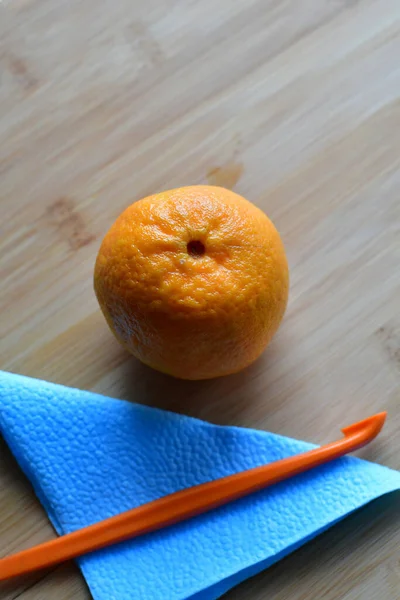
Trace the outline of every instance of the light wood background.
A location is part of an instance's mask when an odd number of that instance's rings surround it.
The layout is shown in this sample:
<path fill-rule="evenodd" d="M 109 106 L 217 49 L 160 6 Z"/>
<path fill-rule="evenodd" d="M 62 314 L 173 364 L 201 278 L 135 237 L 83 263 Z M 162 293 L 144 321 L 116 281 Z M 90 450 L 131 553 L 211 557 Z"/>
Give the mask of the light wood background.
<path fill-rule="evenodd" d="M 0 4 L 1 341 L 0 358 L 3 369 L 179 411 L 219 423 L 258 427 L 319 443 L 334 438 L 342 425 L 387 408 L 390 420 L 378 440 L 359 455 L 400 470 L 400 0 L 110 0 L 3 0 Z M 263 208 L 276 223 L 286 245 L 291 271 L 291 297 L 284 325 L 260 361 L 238 376 L 202 383 L 176 382 L 140 366 L 116 344 L 98 310 L 92 287 L 93 264 L 102 236 L 120 212 L 134 200 L 165 188 L 207 182 L 233 188 Z M 273 598 L 277 600 L 397 600 L 400 596 L 400 495 L 393 495 L 371 505 L 264 573 L 227 594 L 230 600 Z M 5 555 L 54 536 L 46 516 L 2 441 L 0 445 L 0 555 Z M 72 565 L 0 587 L 1 600 L 85 600 L 90 596 L 78 570 Z"/>

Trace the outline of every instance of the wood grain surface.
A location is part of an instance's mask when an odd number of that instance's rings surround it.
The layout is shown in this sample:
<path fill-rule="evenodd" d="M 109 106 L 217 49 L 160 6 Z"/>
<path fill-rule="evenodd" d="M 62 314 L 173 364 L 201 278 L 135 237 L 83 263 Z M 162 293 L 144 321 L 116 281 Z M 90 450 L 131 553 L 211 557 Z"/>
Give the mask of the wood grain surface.
<path fill-rule="evenodd" d="M 386 408 L 389 412 L 388 424 L 376 442 L 359 455 L 400 470 L 400 0 L 108 0 L 3 0 L 0 4 L 0 60 L 1 328 L 0 365 L 3 369 L 194 415 L 218 423 L 252 426 L 319 443 L 335 438 L 340 426 Z M 237 376 L 200 383 L 175 381 L 142 367 L 116 344 L 99 311 L 92 288 L 92 271 L 100 240 L 119 213 L 134 200 L 162 189 L 206 182 L 233 188 L 265 210 L 281 232 L 291 267 L 291 292 L 287 315 L 275 340 L 256 364 Z M 323 600 L 397 600 L 400 596 L 400 495 L 393 495 L 377 501 L 283 561 L 227 594 L 228 599 Z M 54 534 L 43 511 L 3 442 L 0 446 L 0 556 L 51 538 Z M 76 567 L 69 565 L 0 587 L 1 600 L 83 600 L 91 597 Z"/>

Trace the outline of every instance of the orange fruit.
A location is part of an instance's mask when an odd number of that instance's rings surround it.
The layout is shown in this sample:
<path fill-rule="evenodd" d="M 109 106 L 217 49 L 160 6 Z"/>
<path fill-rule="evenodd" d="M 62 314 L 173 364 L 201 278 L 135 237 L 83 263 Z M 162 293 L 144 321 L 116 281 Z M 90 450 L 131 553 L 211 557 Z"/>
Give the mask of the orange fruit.
<path fill-rule="evenodd" d="M 123 212 L 105 236 L 97 257 L 94 276 L 95 293 L 102 311 L 111 329 L 123 346 L 144 363 L 165 373 L 184 379 L 205 379 L 230 374 L 243 369 L 258 358 L 278 328 L 286 308 L 289 283 L 287 260 L 281 239 L 273 224 L 262 211 L 242 197 L 224 188 L 198 185 L 170 190 L 137 201 Z"/>

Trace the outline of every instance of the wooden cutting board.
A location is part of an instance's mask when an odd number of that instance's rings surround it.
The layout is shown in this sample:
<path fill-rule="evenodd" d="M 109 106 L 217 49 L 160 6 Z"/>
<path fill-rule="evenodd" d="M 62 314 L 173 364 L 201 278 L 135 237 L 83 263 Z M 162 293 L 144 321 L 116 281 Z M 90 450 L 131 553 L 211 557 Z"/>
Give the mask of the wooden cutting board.
<path fill-rule="evenodd" d="M 319 443 L 334 438 L 340 426 L 387 408 L 389 420 L 379 440 L 359 455 L 400 470 L 400 2 L 396 0 L 114 0 L 4 0 L 0 3 L 0 49 L 1 339 L 0 356 L 3 369 L 187 413 L 218 423 L 252 426 Z M 260 361 L 238 376 L 194 384 L 172 380 L 141 367 L 116 344 L 99 312 L 92 288 L 93 264 L 101 239 L 118 214 L 134 200 L 162 189 L 207 182 L 235 189 L 269 213 L 282 235 L 291 266 L 291 300 L 282 328 Z M 272 568 L 226 595 L 230 599 L 321 600 L 398 599 L 400 592 L 400 501 L 395 495 L 376 502 Z M 4 555 L 54 536 L 46 517 L 3 442 L 0 446 L 0 555 Z M 1 600 L 85 600 L 90 595 L 77 569 L 71 565 L 0 587 Z"/>

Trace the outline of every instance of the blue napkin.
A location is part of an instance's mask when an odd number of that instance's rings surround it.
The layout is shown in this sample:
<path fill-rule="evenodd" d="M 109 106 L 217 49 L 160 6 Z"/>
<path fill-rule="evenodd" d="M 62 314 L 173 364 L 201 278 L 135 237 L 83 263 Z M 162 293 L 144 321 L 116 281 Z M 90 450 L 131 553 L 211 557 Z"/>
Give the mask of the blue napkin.
<path fill-rule="evenodd" d="M 215 426 L 195 419 L 21 376 L 0 372 L 0 430 L 41 501 L 58 533 L 64 534 L 180 489 L 311 449 L 313 445 L 270 433 L 232 427 Z M 81 557 L 78 562 L 95 600 L 150 600 L 215 599 L 240 582 L 266 568 L 365 504 L 382 495 L 400 488 L 400 473 L 359 459 L 346 457 L 214 511 L 175 526 Z"/>

